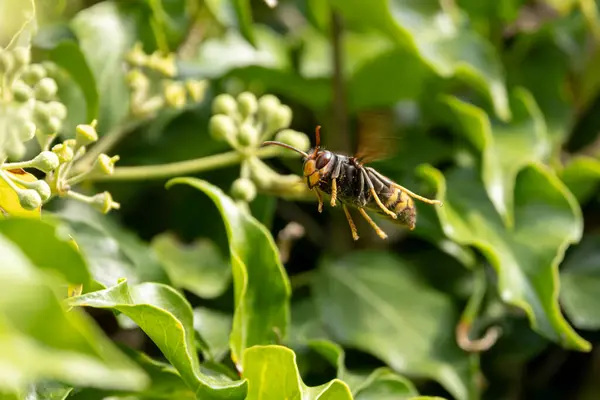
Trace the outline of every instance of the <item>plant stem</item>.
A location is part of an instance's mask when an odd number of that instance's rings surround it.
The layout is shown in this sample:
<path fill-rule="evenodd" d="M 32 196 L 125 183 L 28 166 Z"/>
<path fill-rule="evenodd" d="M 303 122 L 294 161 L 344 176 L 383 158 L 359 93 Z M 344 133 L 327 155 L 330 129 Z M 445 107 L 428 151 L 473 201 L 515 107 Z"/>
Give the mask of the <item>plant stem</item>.
<path fill-rule="evenodd" d="M 162 179 L 187 174 L 196 173 L 239 164 L 243 160 L 249 156 L 235 151 L 232 151 L 224 153 L 196 159 L 157 165 L 124 167 L 116 167 L 112 175 L 90 175 L 86 180 L 105 181 L 120 181 L 135 180 Z M 272 147 L 265 147 L 257 150 L 254 155 L 260 158 L 269 158 L 279 155 L 279 149 Z"/>

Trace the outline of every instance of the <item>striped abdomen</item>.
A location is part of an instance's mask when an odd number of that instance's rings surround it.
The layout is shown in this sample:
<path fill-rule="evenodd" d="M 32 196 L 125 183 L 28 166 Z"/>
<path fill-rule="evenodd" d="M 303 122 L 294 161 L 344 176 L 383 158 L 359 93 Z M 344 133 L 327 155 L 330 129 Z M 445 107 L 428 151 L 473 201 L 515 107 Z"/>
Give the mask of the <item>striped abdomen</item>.
<path fill-rule="evenodd" d="M 397 221 L 413 229 L 416 223 L 416 209 L 412 198 L 401 190 L 393 186 L 391 180 L 370 167 L 359 166 L 355 161 L 344 155 L 334 154 L 326 169 L 326 172 L 321 174 L 321 179 L 318 185 L 319 189 L 331 196 L 332 190 L 332 180 L 336 178 L 337 198 L 340 202 L 357 207 L 365 208 L 389 218 L 377 204 L 370 190 L 369 180 L 380 200 L 387 208 L 398 216 Z"/>

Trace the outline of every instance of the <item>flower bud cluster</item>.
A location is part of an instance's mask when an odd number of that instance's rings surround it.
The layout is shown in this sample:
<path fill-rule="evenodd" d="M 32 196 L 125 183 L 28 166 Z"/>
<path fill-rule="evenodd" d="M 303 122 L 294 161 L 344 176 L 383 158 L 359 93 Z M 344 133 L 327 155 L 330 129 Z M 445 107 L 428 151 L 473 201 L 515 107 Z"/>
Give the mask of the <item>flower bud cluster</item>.
<path fill-rule="evenodd" d="M 214 140 L 225 141 L 233 148 L 239 151 L 244 157 L 241 168 L 241 177 L 234 181 L 230 190 L 232 197 L 243 202 L 251 202 L 256 196 L 258 187 L 264 186 L 259 174 L 254 171 L 256 166 L 262 164 L 255 154 L 263 142 L 270 139 L 275 135 L 277 140 L 296 147 L 300 150 L 307 151 L 310 146 L 310 142 L 306 134 L 289 129 L 292 119 L 292 112 L 290 107 L 281 103 L 277 96 L 266 94 L 258 98 L 251 92 L 243 92 L 235 97 L 229 94 L 220 94 L 213 99 L 212 110 L 213 114 L 209 123 L 209 131 Z M 297 157 L 298 153 L 280 148 L 273 148 L 283 156 Z M 269 177 L 278 176 L 274 171 L 270 170 Z"/>
<path fill-rule="evenodd" d="M 14 160 L 22 159 L 26 150 L 24 143 L 32 139 L 37 135 L 40 142 L 44 142 L 47 138 L 57 134 L 61 130 L 63 122 L 67 115 L 67 110 L 64 104 L 57 100 L 58 85 L 53 77 L 58 69 L 55 64 L 49 62 L 39 63 L 31 63 L 30 48 L 22 46 L 10 49 L 0 49 L 0 118 L 7 122 L 0 127 L 0 159 L 8 158 Z"/>
<path fill-rule="evenodd" d="M 208 81 L 189 79 L 185 81 L 176 80 L 177 70 L 174 53 L 164 55 L 157 51 L 151 54 L 145 54 L 141 43 L 137 43 L 125 56 L 130 70 L 127 75 L 127 81 L 130 88 L 130 110 L 133 116 L 140 117 L 150 116 L 165 107 L 180 109 L 191 103 L 192 104 L 203 101 L 208 85 Z"/>

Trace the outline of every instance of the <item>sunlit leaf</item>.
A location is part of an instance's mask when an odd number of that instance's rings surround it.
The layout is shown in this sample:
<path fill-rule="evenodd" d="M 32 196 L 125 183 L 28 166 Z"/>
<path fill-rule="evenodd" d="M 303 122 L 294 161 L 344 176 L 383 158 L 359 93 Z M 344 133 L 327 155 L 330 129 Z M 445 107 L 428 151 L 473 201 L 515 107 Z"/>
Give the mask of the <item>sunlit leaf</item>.
<path fill-rule="evenodd" d="M 556 177 L 544 167 L 532 163 L 519 172 L 516 180 L 514 196 L 515 212 L 515 224 L 513 229 L 506 228 L 487 196 L 482 183 L 475 170 L 467 168 L 456 169 L 444 176 L 431 167 L 425 170 L 438 187 L 438 197 L 444 201 L 444 206 L 436 209 L 446 235 L 461 244 L 473 246 L 480 250 L 498 272 L 498 290 L 503 301 L 523 309 L 529 318 L 532 328 L 543 336 L 568 348 L 589 352 L 590 345 L 571 328 L 562 315 L 558 303 L 558 266 L 568 245 L 579 241 L 582 233 L 582 223 L 581 212 L 574 198 Z"/>
<path fill-rule="evenodd" d="M 3 372 L 0 379 L 0 390 L 23 391 L 31 385 L 42 381 L 57 380 L 69 385 L 99 387 L 126 390 L 141 390 L 147 383 L 147 377 L 137 366 L 123 355 L 86 314 L 77 310 L 66 312 L 55 291 L 61 282 L 35 268 L 17 246 L 0 234 L 0 252 L 2 259 L 0 266 L 0 368 Z M 63 263 L 70 262 L 64 258 Z"/>
<path fill-rule="evenodd" d="M 176 368 L 184 381 L 197 395 L 198 399 L 243 399 L 246 389 L 246 384 L 242 381 L 235 382 L 218 379 L 201 373 L 194 340 L 193 319 L 193 314 L 190 306 L 183 296 L 169 286 L 153 283 L 144 283 L 130 287 L 125 280 L 117 285 L 107 289 L 68 299 L 68 305 L 113 309 L 121 312 L 133 320 L 152 339 L 172 365 Z"/>
<path fill-rule="evenodd" d="M 244 359 L 243 377 L 248 380 L 248 396 L 245 400 L 274 399 L 283 399 L 330 400 L 353 400 L 350 390 L 344 382 L 336 379 L 317 387 L 309 387 L 305 385 L 300 376 L 296 363 L 296 354 L 290 349 L 282 346 L 271 345 L 267 346 L 254 346 L 245 350 Z"/>
<path fill-rule="evenodd" d="M 250 44 L 254 45 L 256 44 L 254 28 L 252 18 L 252 10 L 250 0 L 232 0 L 232 1 L 237 18 L 237 22 L 238 28 L 244 37 Z"/>
<path fill-rule="evenodd" d="M 321 320 L 336 341 L 344 345 L 368 352 L 383 360 L 396 371 L 412 376 L 419 376 L 437 380 L 458 399 L 471 399 L 474 389 L 468 356 L 457 347 L 454 337 L 454 327 L 458 320 L 458 313 L 448 296 L 429 287 L 410 273 L 406 264 L 388 253 L 373 251 L 361 251 L 334 260 L 326 259 L 321 266 L 318 278 L 313 281 L 313 288 Z"/>
<path fill-rule="evenodd" d="M 109 130 L 122 121 L 129 111 L 129 91 L 125 79 L 125 73 L 123 67 L 123 56 L 134 44 L 134 35 L 135 27 L 132 20 L 121 13 L 118 6 L 115 2 L 101 2 L 80 11 L 70 22 L 70 26 L 77 37 L 80 49 L 84 56 L 95 78 L 96 90 L 100 94 L 98 130 L 101 134 Z"/>
<path fill-rule="evenodd" d="M 68 283 L 76 285 L 82 284 L 84 291 L 94 290 L 101 287 L 92 280 L 88 267 L 76 247 L 69 243 L 71 239 L 58 229 L 56 225 L 47 221 L 29 219 L 11 218 L 0 222 L 0 234 L 18 246 L 23 253 L 39 268 L 60 276 Z"/>
<path fill-rule="evenodd" d="M 166 233 L 154 237 L 152 241 L 152 247 L 174 286 L 188 290 L 200 297 L 207 298 L 214 298 L 220 296 L 226 289 L 231 279 L 231 270 L 229 262 L 221 253 L 219 248 L 212 241 L 202 240 L 186 246 L 178 242 L 173 235 Z"/>
<path fill-rule="evenodd" d="M 229 241 L 230 257 L 233 272 L 235 299 L 235 309 L 233 326 L 230 338 L 230 345 L 233 359 L 236 364 L 243 364 L 242 356 L 245 349 L 255 345 L 269 344 L 280 338 L 286 339 L 289 322 L 289 300 L 291 293 L 290 283 L 285 270 L 280 261 L 278 251 L 270 232 L 246 211 L 238 207 L 233 200 L 217 187 L 202 180 L 191 178 L 174 178 L 167 183 L 168 188 L 178 184 L 187 184 L 205 193 L 214 202 L 222 216 Z"/>
<path fill-rule="evenodd" d="M 41 214 L 41 207 L 33 210 L 27 210 L 22 207 L 19 201 L 17 193 L 12 189 L 4 179 L 0 179 L 0 220 L 12 216 L 39 219 Z M 22 170 L 18 170 L 12 171 L 8 170 L 3 172 L 10 176 L 14 176 L 25 181 L 32 182 L 38 179 L 35 176 Z M 23 188 L 23 185 L 16 184 L 18 187 Z M 1 136 L 4 133 L 0 133 Z"/>

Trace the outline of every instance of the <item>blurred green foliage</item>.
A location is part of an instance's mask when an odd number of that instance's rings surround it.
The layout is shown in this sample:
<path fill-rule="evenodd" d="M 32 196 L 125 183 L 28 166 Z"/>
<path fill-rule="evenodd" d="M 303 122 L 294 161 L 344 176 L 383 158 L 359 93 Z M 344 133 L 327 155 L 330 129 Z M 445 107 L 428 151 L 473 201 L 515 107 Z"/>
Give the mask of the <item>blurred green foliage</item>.
<path fill-rule="evenodd" d="M 17 175 L 20 160 L 32 160 L 41 151 L 36 140 L 14 150 L 13 94 L 25 89 L 12 86 L 13 47 L 31 47 L 31 62 L 44 66 L 58 85 L 56 95 L 68 112 L 56 127 L 57 141 L 82 140 L 76 126 L 97 120 L 98 139 L 72 166 L 81 195 L 55 197 L 42 208 L 24 209 L 23 186 L 10 186 L 14 175 L 0 179 L 0 397 L 10 399 L 378 399 L 594 399 L 600 397 L 598 351 L 600 320 L 600 145 L 600 24 L 597 1 L 362 0 L 62 0 L 57 2 L 6 0 L 0 3 L 0 168 Z M 443 208 L 419 202 L 414 232 L 381 217 L 374 219 L 389 236 L 383 242 L 363 219 L 355 217 L 361 240 L 354 242 L 340 206 L 317 211 L 316 197 L 305 188 L 300 157 L 282 149 L 259 149 L 260 142 L 274 136 L 305 149 L 318 124 L 327 149 L 352 155 L 366 142 L 383 151 L 371 165 L 411 191 L 444 201 Z M 101 204 L 80 196 L 99 192 L 121 207 L 104 216 Z M 104 151 L 120 157 L 103 159 L 104 176 L 93 162 Z M 26 180 L 42 179 L 36 170 Z"/>

